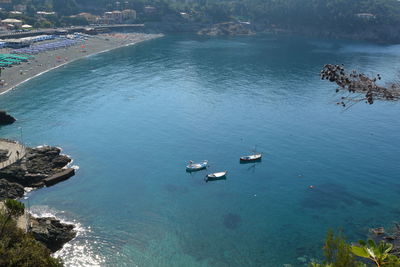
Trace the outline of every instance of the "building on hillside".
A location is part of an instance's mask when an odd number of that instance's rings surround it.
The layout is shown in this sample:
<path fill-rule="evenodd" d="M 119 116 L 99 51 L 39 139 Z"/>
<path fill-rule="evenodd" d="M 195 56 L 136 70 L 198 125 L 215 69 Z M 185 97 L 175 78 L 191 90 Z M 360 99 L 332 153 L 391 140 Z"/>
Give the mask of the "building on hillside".
<path fill-rule="evenodd" d="M 357 13 L 356 16 L 357 17 L 361 19 L 370 20 L 375 19 L 376 17 L 376 15 L 369 13 Z"/>
<path fill-rule="evenodd" d="M 114 20 L 112 12 L 105 12 L 103 16 L 100 20 L 100 23 L 103 24 L 114 24 L 115 22 L 115 20 Z"/>
<path fill-rule="evenodd" d="M 18 11 L 23 13 L 26 12 L 27 8 L 27 5 L 19 4 L 18 5 L 14 5 L 13 8 L 15 11 Z"/>
<path fill-rule="evenodd" d="M 156 7 L 152 6 L 146 6 L 144 7 L 144 11 L 147 15 L 148 14 L 156 13 L 157 10 Z"/>
<path fill-rule="evenodd" d="M 19 27 L 22 26 L 22 22 L 21 20 L 8 18 L 9 19 L 5 19 L 1 21 L 2 25 L 11 25 L 15 27 Z"/>
<path fill-rule="evenodd" d="M 100 21 L 105 24 L 109 24 L 122 23 L 122 12 L 120 11 L 113 11 L 111 12 L 105 12 L 102 20 Z"/>
<path fill-rule="evenodd" d="M 185 19 L 189 19 L 190 18 L 190 14 L 189 14 L 185 12 L 180 12 L 181 17 Z"/>
<path fill-rule="evenodd" d="M 22 12 L 20 11 L 10 11 L 9 13 L 13 15 L 22 15 Z"/>
<path fill-rule="evenodd" d="M 56 15 L 56 12 L 51 12 L 41 11 L 37 11 L 36 14 L 38 17 L 43 17 L 41 18 L 48 16 L 52 16 Z"/>
<path fill-rule="evenodd" d="M 34 26 L 27 24 L 25 24 L 21 26 L 22 29 L 27 30 L 31 30 L 33 27 Z"/>
<path fill-rule="evenodd" d="M 112 15 L 116 22 L 117 23 L 122 23 L 122 12 L 117 10 L 113 11 L 112 10 L 112 14 L 114 15 Z"/>
<path fill-rule="evenodd" d="M 126 9 L 122 11 L 122 17 L 123 21 L 129 21 L 136 20 L 136 11 L 131 9 Z"/>
<path fill-rule="evenodd" d="M 80 13 L 76 15 L 75 16 L 75 17 L 82 18 L 86 19 L 90 24 L 93 24 L 98 23 L 98 22 L 100 18 L 99 16 L 94 15 L 90 13 L 83 12 L 81 13 Z"/>
<path fill-rule="evenodd" d="M 1 8 L 5 10 L 11 10 L 12 8 L 12 0 L 0 0 L 0 8 Z"/>

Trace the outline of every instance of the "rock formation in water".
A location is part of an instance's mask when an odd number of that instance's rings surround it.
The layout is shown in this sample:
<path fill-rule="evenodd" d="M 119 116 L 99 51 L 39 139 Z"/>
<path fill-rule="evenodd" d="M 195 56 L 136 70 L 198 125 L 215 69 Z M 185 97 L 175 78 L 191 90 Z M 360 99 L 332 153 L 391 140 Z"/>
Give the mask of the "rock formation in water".
<path fill-rule="evenodd" d="M 21 160 L 0 170 L 0 179 L 4 179 L 10 182 L 19 184 L 25 187 L 39 188 L 48 185 L 52 185 L 68 178 L 74 175 L 74 169 L 71 168 L 67 169 L 63 169 L 71 160 L 68 156 L 60 155 L 61 150 L 59 148 L 48 146 L 42 146 L 44 147 L 32 148 L 26 148 L 26 156 Z"/>
<path fill-rule="evenodd" d="M 5 199 L 7 198 L 11 198 L 13 199 L 22 197 L 24 194 L 24 187 L 16 183 L 11 183 L 4 179 L 0 179 L 0 201 Z"/>
<path fill-rule="evenodd" d="M 370 229 L 370 233 L 372 234 L 372 239 L 373 239 L 377 242 L 384 241 L 384 242 L 392 244 L 393 246 L 392 251 L 391 249 L 390 254 L 393 254 L 399 257 L 400 257 L 400 224 L 396 223 L 395 223 L 394 227 L 388 231 L 387 231 L 382 227 Z"/>
<path fill-rule="evenodd" d="M 55 252 L 60 249 L 61 249 L 63 245 L 71 240 L 75 237 L 77 233 L 74 229 L 74 225 L 70 224 L 65 224 L 54 218 L 38 218 L 30 217 L 30 227 L 29 231 L 31 232 L 35 239 L 41 242 L 48 248 L 53 252 Z"/>
<path fill-rule="evenodd" d="M 20 160 L 0 170 L 0 200 L 7 198 L 21 198 L 24 194 L 24 187 L 28 187 L 39 188 L 45 186 L 50 186 L 67 179 L 74 175 L 74 168 L 63 169 L 72 161 L 68 156 L 60 154 L 61 150 L 57 147 L 45 146 L 34 148 L 26 148 L 26 155 Z M 53 252 L 61 249 L 63 245 L 72 239 L 76 236 L 76 231 L 73 230 L 74 226 L 69 224 L 64 224 L 54 218 L 36 218 L 31 216 L 29 221 L 30 223 L 30 231 L 33 235 L 35 239 L 41 242 Z M 8 151 L 0 151 L 0 158 L 7 160 Z"/>
<path fill-rule="evenodd" d="M 14 123 L 16 120 L 15 118 L 8 114 L 4 111 L 0 110 L 0 125 L 5 125 Z"/>

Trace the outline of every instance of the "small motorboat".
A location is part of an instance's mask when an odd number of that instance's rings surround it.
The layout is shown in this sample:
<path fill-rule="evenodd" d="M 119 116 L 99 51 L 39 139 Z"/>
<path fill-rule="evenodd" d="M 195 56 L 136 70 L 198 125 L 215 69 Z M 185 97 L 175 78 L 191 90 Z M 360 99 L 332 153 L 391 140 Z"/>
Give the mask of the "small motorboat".
<path fill-rule="evenodd" d="M 189 161 L 189 163 L 186 167 L 186 171 L 188 172 L 192 172 L 201 170 L 206 169 L 208 165 L 208 161 L 206 160 L 202 161 L 204 162 L 196 163 L 192 162 L 194 161 Z"/>
<path fill-rule="evenodd" d="M 240 161 L 243 162 L 251 162 L 260 161 L 262 158 L 262 154 L 260 153 L 258 154 L 254 154 L 246 156 L 240 157 Z"/>
<path fill-rule="evenodd" d="M 217 180 L 226 179 L 227 171 L 223 171 L 225 172 L 219 172 L 213 173 L 206 175 L 206 181 L 211 180 Z"/>

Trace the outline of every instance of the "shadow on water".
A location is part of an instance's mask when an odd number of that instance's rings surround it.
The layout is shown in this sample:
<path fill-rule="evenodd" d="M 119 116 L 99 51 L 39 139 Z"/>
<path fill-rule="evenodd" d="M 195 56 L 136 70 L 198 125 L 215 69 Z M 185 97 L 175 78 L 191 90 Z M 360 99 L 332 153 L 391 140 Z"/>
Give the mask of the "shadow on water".
<path fill-rule="evenodd" d="M 244 165 L 249 164 L 253 164 L 262 162 L 262 159 L 261 158 L 256 160 L 250 161 L 245 161 L 239 160 L 239 163 Z"/>
<path fill-rule="evenodd" d="M 164 187 L 164 189 L 168 192 L 172 194 L 180 194 L 187 193 L 189 191 L 186 187 L 182 186 L 180 186 L 172 184 L 165 184 Z"/>
<path fill-rule="evenodd" d="M 301 202 L 301 205 L 306 208 L 317 209 L 335 209 L 353 205 L 359 203 L 366 206 L 377 206 L 381 204 L 373 199 L 368 198 L 359 196 L 348 191 L 344 186 L 336 184 L 331 183 L 327 183 L 318 186 L 308 192 Z"/>
<path fill-rule="evenodd" d="M 226 176 L 215 178 L 210 178 L 206 176 L 204 179 L 206 183 L 209 182 L 213 182 L 222 180 L 226 180 L 227 178 Z"/>
<path fill-rule="evenodd" d="M 231 213 L 226 213 L 228 214 L 223 215 L 223 225 L 227 228 L 233 230 L 239 227 L 239 226 L 241 222 L 241 216 L 237 214 Z"/>

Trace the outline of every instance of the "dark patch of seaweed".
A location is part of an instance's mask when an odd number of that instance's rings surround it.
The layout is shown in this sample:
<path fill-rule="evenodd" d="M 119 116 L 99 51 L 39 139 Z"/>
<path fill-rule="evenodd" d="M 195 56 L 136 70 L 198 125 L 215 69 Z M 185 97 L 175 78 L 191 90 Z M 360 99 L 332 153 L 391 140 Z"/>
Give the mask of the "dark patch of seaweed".
<path fill-rule="evenodd" d="M 306 208 L 319 209 L 335 209 L 340 208 L 344 206 L 350 206 L 359 203 L 368 207 L 381 205 L 380 203 L 373 199 L 368 198 L 357 195 L 350 192 L 344 186 L 337 184 L 327 183 L 316 186 L 311 190 L 308 190 L 307 194 L 301 202 L 301 205 Z"/>
<path fill-rule="evenodd" d="M 228 213 L 228 214 L 223 215 L 223 225 L 227 228 L 232 230 L 237 228 L 240 225 L 241 221 L 241 216 L 237 214 L 232 213 Z"/>

